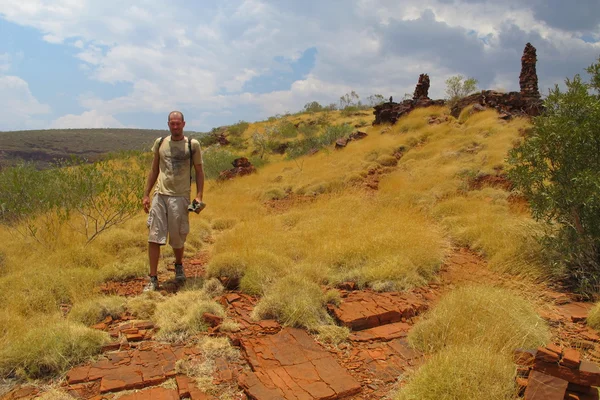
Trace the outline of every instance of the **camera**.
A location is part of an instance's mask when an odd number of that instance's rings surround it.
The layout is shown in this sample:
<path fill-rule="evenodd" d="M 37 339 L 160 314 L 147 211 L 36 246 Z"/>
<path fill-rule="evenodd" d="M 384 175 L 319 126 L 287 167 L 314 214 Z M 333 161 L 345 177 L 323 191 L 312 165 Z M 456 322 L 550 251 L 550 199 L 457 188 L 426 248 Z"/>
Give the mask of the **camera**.
<path fill-rule="evenodd" d="M 199 202 L 194 199 L 190 205 L 188 207 L 188 212 L 194 212 L 198 214 L 206 207 L 206 204 L 202 202 Z"/>

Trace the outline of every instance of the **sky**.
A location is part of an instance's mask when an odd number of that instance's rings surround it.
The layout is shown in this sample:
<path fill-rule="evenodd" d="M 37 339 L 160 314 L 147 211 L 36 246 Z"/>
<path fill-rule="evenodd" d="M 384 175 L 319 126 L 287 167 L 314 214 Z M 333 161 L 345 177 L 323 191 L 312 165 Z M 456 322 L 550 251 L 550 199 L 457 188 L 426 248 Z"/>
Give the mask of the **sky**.
<path fill-rule="evenodd" d="M 307 102 L 337 103 L 342 95 L 355 90 L 363 100 L 374 93 L 400 100 L 407 93 L 412 94 L 420 73 L 430 74 L 430 98 L 443 98 L 446 79 L 457 74 L 478 79 L 480 89 L 519 90 L 520 57 L 528 41 L 537 49 L 539 87 L 542 94 L 576 74 L 586 76 L 585 69 L 600 58 L 600 0 L 493 0 L 225 0 L 217 1 L 147 0 L 132 2 L 109 0 L 0 0 L 0 131 L 63 128 L 133 128 L 166 129 L 167 114 L 172 110 L 182 110 L 189 130 L 204 131 L 243 120 L 256 121 L 287 112 L 298 112 Z"/>

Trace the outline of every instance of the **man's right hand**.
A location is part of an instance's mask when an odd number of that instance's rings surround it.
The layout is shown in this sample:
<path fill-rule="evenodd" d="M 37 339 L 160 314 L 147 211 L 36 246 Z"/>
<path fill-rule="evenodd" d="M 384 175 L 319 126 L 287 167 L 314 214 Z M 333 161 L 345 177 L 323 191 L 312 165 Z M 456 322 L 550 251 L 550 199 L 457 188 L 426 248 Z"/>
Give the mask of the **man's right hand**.
<path fill-rule="evenodd" d="M 147 213 L 149 213 L 151 202 L 150 204 L 150 200 L 149 196 L 144 196 L 142 202 L 144 210 Z"/>

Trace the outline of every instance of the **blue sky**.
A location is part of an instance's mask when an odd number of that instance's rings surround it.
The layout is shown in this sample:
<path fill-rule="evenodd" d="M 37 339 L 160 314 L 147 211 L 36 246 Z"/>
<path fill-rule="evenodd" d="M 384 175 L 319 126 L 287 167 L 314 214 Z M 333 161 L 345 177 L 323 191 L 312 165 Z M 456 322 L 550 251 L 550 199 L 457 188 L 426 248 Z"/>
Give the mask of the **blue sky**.
<path fill-rule="evenodd" d="M 376 93 L 399 98 L 412 91 L 420 72 L 431 76 L 430 98 L 443 98 L 446 78 L 458 74 L 478 78 L 480 88 L 518 90 L 519 59 L 527 41 L 537 48 L 541 92 L 583 70 L 600 56 L 600 1 L 582 0 L 575 9 L 568 0 L 532 0 L 524 7 L 520 1 L 493 2 L 489 0 L 369 0 L 291 1 L 232 0 L 195 2 L 148 0 L 141 7 L 111 0 L 0 0 L 0 130 L 94 127 L 131 127 L 165 129 L 167 112 L 180 108 L 186 115 L 187 129 L 205 131 L 240 120 L 255 121 L 288 111 L 294 112 L 313 99 L 327 105 L 353 89 L 364 98 Z"/>

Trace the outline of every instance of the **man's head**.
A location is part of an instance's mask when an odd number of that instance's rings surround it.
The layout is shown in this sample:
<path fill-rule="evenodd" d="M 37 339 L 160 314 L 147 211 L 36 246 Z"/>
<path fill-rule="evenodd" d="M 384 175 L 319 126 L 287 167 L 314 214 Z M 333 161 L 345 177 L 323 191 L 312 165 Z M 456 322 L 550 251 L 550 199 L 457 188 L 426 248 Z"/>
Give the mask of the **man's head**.
<path fill-rule="evenodd" d="M 182 112 L 178 111 L 172 111 L 168 117 L 168 125 L 172 136 L 176 139 L 183 137 L 183 129 L 185 125 L 185 121 Z"/>

